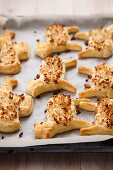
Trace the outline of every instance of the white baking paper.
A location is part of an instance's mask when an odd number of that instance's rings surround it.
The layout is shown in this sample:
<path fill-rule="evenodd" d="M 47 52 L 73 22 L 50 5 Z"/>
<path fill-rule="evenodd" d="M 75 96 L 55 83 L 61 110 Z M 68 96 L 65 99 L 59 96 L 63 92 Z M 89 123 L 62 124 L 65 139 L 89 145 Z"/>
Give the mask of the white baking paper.
<path fill-rule="evenodd" d="M 94 15 L 96 16 L 84 17 L 60 16 L 43 16 L 21 17 L 6 17 L 4 21 L 2 16 L 2 22 L 3 28 L 7 28 L 11 31 L 14 31 L 16 34 L 16 38 L 13 40 L 18 42 L 23 41 L 28 42 L 31 52 L 30 59 L 27 61 L 21 61 L 22 67 L 21 72 L 15 75 L 8 76 L 11 78 L 14 78 L 18 80 L 18 86 L 12 91 L 17 94 L 21 94 L 26 92 L 26 87 L 29 79 L 35 79 L 36 75 L 40 73 L 40 67 L 42 59 L 35 55 L 35 51 L 37 44 L 37 38 L 40 42 L 44 42 L 45 37 L 45 29 L 50 25 L 55 23 L 58 24 L 63 24 L 69 26 L 76 25 L 80 27 L 80 31 L 88 32 L 89 30 L 94 29 L 100 27 L 105 27 L 113 23 L 113 17 L 100 16 Z M 36 139 L 34 135 L 34 123 L 38 122 L 39 123 L 45 121 L 45 114 L 44 112 L 49 99 L 53 94 L 53 92 L 47 92 L 49 93 L 42 94 L 40 98 L 34 98 L 34 108 L 32 114 L 29 116 L 24 118 L 20 118 L 21 126 L 20 130 L 14 133 L 10 134 L 6 134 L 0 133 L 0 137 L 4 136 L 6 138 L 0 140 L 0 147 L 18 147 L 38 145 L 71 143 L 90 142 L 106 140 L 113 137 L 111 136 L 101 136 L 97 135 L 93 136 L 80 136 L 79 130 L 74 130 L 70 131 L 57 135 L 51 139 Z M 64 93 L 65 94 L 71 95 L 71 97 L 78 97 L 78 92 L 85 90 L 84 86 L 87 75 L 79 74 L 78 71 L 78 66 L 84 66 L 93 67 L 96 65 L 101 64 L 105 62 L 113 63 L 113 58 L 111 57 L 105 60 L 103 59 L 89 58 L 91 59 L 78 59 L 78 52 L 72 52 L 66 53 L 62 53 L 58 56 L 62 59 L 72 59 L 77 58 L 77 67 L 73 68 L 67 69 L 66 80 L 68 81 L 77 87 L 77 93 L 72 93 L 65 91 L 61 90 L 60 94 Z M 94 112 L 88 112 L 81 110 L 81 114 L 77 115 L 77 118 L 80 119 L 86 120 L 90 122 L 94 121 Z M 83 51 L 87 47 L 84 43 L 84 41 L 78 40 L 74 40 L 83 46 Z M 0 86 L 3 82 L 6 75 L 0 75 Z M 23 131 L 23 136 L 19 139 L 19 134 Z M 97 102 L 97 98 L 90 100 Z M 0 34 L 3 30 L 1 29 Z M 4 24 L 5 21 L 5 26 Z"/>

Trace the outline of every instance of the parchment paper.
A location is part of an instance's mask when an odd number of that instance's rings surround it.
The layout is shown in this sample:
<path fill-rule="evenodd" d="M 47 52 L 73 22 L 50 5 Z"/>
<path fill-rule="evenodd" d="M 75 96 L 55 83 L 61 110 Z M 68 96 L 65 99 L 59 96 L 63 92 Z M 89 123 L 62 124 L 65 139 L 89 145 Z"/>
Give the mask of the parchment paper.
<path fill-rule="evenodd" d="M 15 75 L 9 76 L 10 78 L 14 78 L 18 80 L 18 85 L 13 91 L 14 93 L 19 94 L 25 93 L 27 84 L 29 79 L 34 79 L 40 71 L 40 67 L 42 59 L 35 55 L 35 49 L 37 45 L 37 38 L 40 42 L 44 42 L 45 30 L 48 26 L 55 23 L 58 24 L 63 24 L 67 26 L 76 25 L 80 27 L 80 31 L 88 32 L 89 30 L 94 29 L 100 27 L 105 27 L 113 23 L 113 18 L 109 16 L 100 16 L 97 15 L 88 17 L 60 16 L 45 16 L 23 17 L 11 17 L 7 16 L 1 19 L 0 20 L 0 28 L 1 26 L 0 33 L 3 33 L 3 28 L 7 28 L 11 31 L 14 31 L 16 34 L 16 38 L 13 40 L 18 42 L 23 41 L 28 42 L 31 52 L 30 59 L 27 61 L 21 62 L 22 66 L 21 72 Z M 6 134 L 0 133 L 0 139 L 2 135 L 6 138 L 0 140 L 0 147 L 20 147 L 24 146 L 41 145 L 52 144 L 69 143 L 92 142 L 106 140 L 112 138 L 112 136 L 101 136 L 97 135 L 91 136 L 80 136 L 79 130 L 74 130 L 70 131 L 57 135 L 51 139 L 36 139 L 34 135 L 34 123 L 39 122 L 45 122 L 45 114 L 44 112 L 49 99 L 53 94 L 53 92 L 47 92 L 49 93 L 42 94 L 40 98 L 34 98 L 34 108 L 32 114 L 28 117 L 20 118 L 21 126 L 20 130 L 14 133 L 10 134 Z M 78 71 L 78 66 L 86 66 L 93 67 L 98 64 L 102 64 L 103 62 L 107 62 L 112 63 L 113 59 L 111 56 L 108 60 L 100 59 L 78 59 L 78 52 L 71 52 L 67 53 L 63 52 L 58 56 L 62 59 L 68 59 L 77 58 L 77 67 L 68 69 L 67 72 L 66 79 L 71 83 L 77 87 L 77 93 L 72 93 L 65 91 L 61 90 L 59 94 L 63 94 L 62 93 L 71 95 L 71 97 L 78 97 L 78 92 L 85 90 L 84 86 L 87 75 L 79 74 Z M 90 122 L 94 121 L 94 112 L 88 112 L 81 110 L 81 114 L 77 115 L 77 118 L 80 119 L 86 120 Z M 87 47 L 84 43 L 84 41 L 76 40 L 75 41 L 83 46 L 83 51 Z M 0 86 L 3 82 L 6 75 L 0 75 Z M 19 133 L 23 132 L 23 136 L 19 139 Z M 97 97 L 90 100 L 97 102 Z M 87 82 L 90 83 L 90 81 Z"/>

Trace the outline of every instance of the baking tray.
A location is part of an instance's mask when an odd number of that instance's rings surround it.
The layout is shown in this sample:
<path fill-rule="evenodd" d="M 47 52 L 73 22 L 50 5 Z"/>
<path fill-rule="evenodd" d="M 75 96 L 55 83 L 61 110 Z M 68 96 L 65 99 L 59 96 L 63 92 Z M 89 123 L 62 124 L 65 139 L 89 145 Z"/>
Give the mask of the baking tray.
<path fill-rule="evenodd" d="M 78 134 L 79 134 L 79 130 L 75 132 L 78 132 L 77 137 L 73 138 L 74 131 L 73 133 L 73 131 L 69 133 L 71 135 L 67 138 L 65 138 L 66 134 L 65 132 L 63 137 L 62 134 L 55 138 L 46 140 L 46 143 L 44 143 L 44 140 L 35 139 L 33 132 L 31 138 L 33 139 L 31 144 L 26 132 L 25 134 L 24 132 L 24 140 L 22 143 L 21 139 L 16 138 L 18 134 L 18 132 L 11 135 L 6 135 L 5 139 L 1 140 L 0 141 L 0 152 L 12 153 L 19 152 L 112 152 L 113 150 L 113 140 L 111 136 L 100 136 L 98 135 L 90 137 L 84 137 L 84 139 L 81 138 Z M 45 34 L 44 30 L 50 25 L 54 23 L 63 24 L 67 26 L 74 25 L 76 25 L 80 27 L 80 31 L 86 31 L 100 27 L 105 27 L 108 25 L 113 23 L 113 16 L 93 15 L 91 16 L 84 16 L 86 17 L 80 16 L 43 16 L 19 17 L 15 17 L 5 16 L 5 20 L 2 17 L 2 22 L 0 23 L 0 27 L 4 29 L 7 28 L 13 31 L 17 30 L 17 43 L 21 40 L 30 42 L 29 41 L 29 35 L 26 37 L 24 34 L 22 38 L 19 33 L 19 29 L 24 30 L 24 31 L 27 36 L 26 31 L 27 32 L 30 27 L 33 31 L 38 29 L 38 34 L 34 34 L 32 31 L 32 39 L 34 42 L 34 44 L 30 43 L 31 47 L 32 55 L 34 55 L 34 50 L 36 47 L 36 39 L 41 38 L 42 36 L 41 42 L 44 42 L 44 34 Z M 81 65 L 87 64 L 88 67 L 88 63 L 90 60 L 91 67 L 97 64 L 98 63 L 99 64 L 105 62 L 105 60 L 99 59 L 86 59 L 82 60 Z M 9 76 L 10 77 L 16 78 L 20 80 L 20 84 L 16 92 L 21 92 L 21 93 L 25 92 L 25 87 L 26 89 L 25 83 L 24 86 L 22 82 L 20 79 L 22 73 L 24 76 L 24 68 L 19 75 Z M 29 79 L 33 77 L 33 73 L 35 76 L 38 72 L 39 74 L 39 69 L 40 65 L 38 65 L 38 70 L 36 73 L 36 68 L 34 72 L 29 75 Z M 21 119 L 22 123 L 22 127 L 20 130 L 20 133 L 24 127 L 24 122 L 27 121 L 27 118 L 23 119 Z M 77 53 L 72 52 L 74 53 L 70 53 L 70 56 L 75 56 L 73 57 L 77 59 L 78 57 Z M 30 65 L 26 62 L 22 62 L 22 69 L 23 67 L 28 68 L 26 67 Z M 83 86 L 84 82 L 83 77 L 85 76 L 79 75 L 81 79 L 81 86 Z M 106 61 L 111 63 L 112 61 L 112 57 L 106 60 Z M 0 76 L 1 77 L 1 81 L 3 82 L 4 76 Z M 28 119 L 29 120 L 30 120 L 33 125 L 32 119 L 33 121 L 32 117 Z M 43 33 L 39 30 L 43 27 Z M 40 61 L 41 64 L 41 59 L 37 57 L 38 58 L 36 59 Z M 70 93 L 66 92 L 62 91 L 64 92 L 61 93 L 68 94 Z M 37 122 L 38 118 L 37 116 L 35 122 Z M 82 42 L 83 47 L 84 46 L 84 42 Z M 68 57 L 67 55 L 65 59 L 69 58 Z M 70 73 L 72 73 L 72 70 L 70 70 Z M 77 97 L 77 93 L 74 97 Z M 47 95 L 45 95 L 45 96 L 47 100 Z M 55 139 L 57 139 L 57 142 L 55 142 Z M 69 72 L 67 77 L 68 79 L 69 74 Z M 71 95 L 73 98 L 73 93 Z M 6 23 L 4 26 L 5 21 L 6 22 Z M 91 61 L 95 60 L 95 62 Z M 9 141 L 8 143 L 8 139 L 10 139 Z M 27 140 L 29 141 L 27 144 Z M 89 116 L 88 114 L 86 117 Z M 41 36 L 38 35 L 41 34 Z M 38 119 L 41 120 L 41 118 Z M 44 99 L 44 94 L 43 97 Z M 48 99 L 46 102 L 47 103 Z M 15 138 L 13 137 L 16 136 Z"/>
<path fill-rule="evenodd" d="M 74 144 L 76 143 L 66 144 L 57 144 L 36 146 L 22 147 L 0 147 L 0 153 L 6 153 L 10 154 L 21 153 L 28 153 L 28 152 L 30 153 L 35 152 L 33 153 L 40 152 L 86 152 L 84 153 L 89 152 L 94 152 L 92 153 L 102 152 L 113 152 L 113 139 L 109 139 L 109 140 L 98 142 L 84 143 L 80 143 Z"/>

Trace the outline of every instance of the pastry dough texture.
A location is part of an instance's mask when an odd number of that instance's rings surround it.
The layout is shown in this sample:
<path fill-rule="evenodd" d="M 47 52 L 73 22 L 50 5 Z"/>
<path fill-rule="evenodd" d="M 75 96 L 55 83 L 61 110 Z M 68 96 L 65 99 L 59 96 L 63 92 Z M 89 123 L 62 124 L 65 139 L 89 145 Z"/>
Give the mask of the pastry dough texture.
<path fill-rule="evenodd" d="M 95 111 L 95 121 L 97 121 L 90 126 L 91 127 L 85 128 L 81 128 L 80 130 L 80 134 L 83 135 L 113 135 L 113 99 L 108 98 L 110 97 L 107 97 L 100 99 L 99 103 L 95 103 L 87 102 L 89 103 L 84 102 L 80 103 L 80 108 L 90 111 Z"/>
<path fill-rule="evenodd" d="M 89 31 L 89 33 L 77 33 L 76 35 L 78 39 L 83 39 L 88 41 L 88 44 L 89 48 L 84 51 L 80 52 L 79 54 L 79 58 L 86 58 L 93 57 L 102 58 L 106 58 L 110 57 L 113 53 L 113 41 L 112 43 L 113 35 L 113 25 L 108 26 L 106 29 L 104 29 L 100 28 L 92 31 Z"/>
<path fill-rule="evenodd" d="M 104 97 L 109 96 L 107 97 L 113 98 L 113 64 L 105 63 L 103 63 L 103 64 L 95 66 L 95 69 L 91 68 L 80 66 L 78 69 L 80 73 L 87 74 L 92 76 L 91 83 L 91 88 L 89 88 L 89 89 L 79 93 L 79 97 L 81 98 L 88 97 Z"/>
<path fill-rule="evenodd" d="M 88 99 L 71 99 L 69 95 L 66 95 L 63 94 L 59 95 L 55 95 L 51 98 L 50 99 L 47 105 L 46 118 L 47 121 L 46 122 L 36 123 L 34 125 L 35 129 L 34 132 L 36 137 L 38 138 L 42 138 L 42 139 L 46 138 L 50 138 L 57 134 L 74 129 L 79 129 L 83 127 L 89 127 L 90 125 L 90 123 L 86 121 L 82 120 L 76 119 L 76 105 L 77 107 L 80 103 L 81 102 L 90 102 L 90 100 Z"/>
<path fill-rule="evenodd" d="M 60 58 L 56 57 L 54 57 L 50 56 L 43 60 L 40 69 L 40 78 L 36 80 L 29 80 L 28 84 L 27 85 L 27 93 L 32 96 L 35 97 L 45 92 L 52 91 L 60 89 L 62 89 L 73 92 L 76 92 L 76 87 L 74 86 L 63 78 L 65 78 L 66 67 L 69 67 L 76 66 L 77 61 L 75 60 L 77 59 L 67 60 L 62 61 Z"/>
<path fill-rule="evenodd" d="M 23 42 L 18 43 L 14 42 L 12 42 L 12 38 L 16 37 L 14 32 L 10 32 L 6 29 L 3 34 L 3 35 L 0 36 L 0 47 L 1 51 L 0 56 L 0 74 L 14 74 L 18 73 L 21 69 L 21 65 L 19 60 L 27 60 L 29 58 L 30 52 L 29 48 L 27 43 Z"/>
<path fill-rule="evenodd" d="M 44 43 L 38 43 L 37 46 L 36 51 L 36 55 L 41 56 L 39 57 L 44 58 L 53 53 L 66 51 L 67 50 L 73 50 L 78 51 L 82 50 L 82 46 L 76 43 L 73 43 L 69 41 L 69 36 L 68 34 L 72 32 L 78 32 L 79 30 L 80 29 L 76 26 L 68 27 L 63 26 L 65 25 L 58 25 L 55 24 L 51 25 L 48 29 L 47 27 L 46 34 L 46 42 Z"/>
<path fill-rule="evenodd" d="M 20 129 L 20 124 L 19 117 L 21 117 L 26 116 L 31 114 L 33 107 L 33 102 L 32 97 L 26 94 L 18 95 L 13 94 L 12 92 L 12 88 L 17 85 L 18 81 L 14 79 L 10 79 L 7 77 L 6 77 L 4 82 L 1 86 L 0 91 L 0 132 L 9 133 L 11 133 Z"/>

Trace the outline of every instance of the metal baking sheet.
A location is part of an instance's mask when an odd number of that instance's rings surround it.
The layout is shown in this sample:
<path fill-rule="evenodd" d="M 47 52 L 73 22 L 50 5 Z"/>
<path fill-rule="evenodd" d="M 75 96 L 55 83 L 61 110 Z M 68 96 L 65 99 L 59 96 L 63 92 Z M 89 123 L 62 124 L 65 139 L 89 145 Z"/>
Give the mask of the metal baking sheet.
<path fill-rule="evenodd" d="M 35 55 L 35 49 L 37 45 L 37 38 L 41 42 L 45 42 L 45 29 L 50 25 L 55 23 L 58 24 L 63 24 L 67 26 L 71 26 L 76 25 L 80 27 L 80 31 L 84 31 L 87 32 L 92 29 L 95 29 L 99 27 L 105 27 L 113 23 L 113 18 L 109 16 L 100 16 L 97 15 L 93 16 L 75 16 L 43 16 L 21 17 L 12 17 L 8 16 L 2 17 L 0 24 L 0 32 L 2 33 L 5 28 L 9 29 L 10 31 L 14 31 L 16 34 L 14 41 L 21 42 L 19 41 L 24 41 L 28 43 L 31 51 L 30 59 L 27 61 L 21 62 L 22 66 L 21 72 L 15 75 L 8 76 L 11 78 L 14 78 L 18 80 L 18 85 L 13 92 L 17 94 L 25 93 L 27 84 L 29 79 L 34 79 L 39 72 L 42 59 Z M 34 98 L 34 108 L 32 114 L 28 117 L 20 118 L 21 126 L 20 130 L 14 133 L 10 134 L 6 134 L 0 133 L 0 138 L 4 135 L 4 139 L 0 139 L 0 143 L 0 147 L 16 147 L 14 148 L 21 147 L 28 147 L 41 145 L 39 147 L 46 145 L 49 147 L 51 145 L 64 144 L 64 146 L 70 144 L 75 144 L 86 142 L 94 142 L 103 141 L 112 138 L 112 136 L 106 135 L 107 136 L 102 135 L 84 136 L 80 136 L 79 130 L 74 130 L 70 131 L 60 134 L 56 135 L 53 139 L 36 139 L 34 135 L 34 123 L 39 122 L 45 122 L 45 115 L 44 110 L 46 109 L 46 105 L 49 99 L 53 94 L 53 92 L 50 92 L 43 94 L 38 98 Z M 62 53 L 58 56 L 62 59 L 68 59 L 77 58 L 77 67 L 68 69 L 67 71 L 66 80 L 73 84 L 77 87 L 77 93 L 72 93 L 65 91 L 61 90 L 59 94 L 63 94 L 62 93 L 71 95 L 71 97 L 78 97 L 78 92 L 85 90 L 84 87 L 85 80 L 87 76 L 78 73 L 78 66 L 86 66 L 93 67 L 96 65 L 106 62 L 112 63 L 112 57 L 105 60 L 103 59 L 96 59 L 92 58 L 88 59 L 78 59 L 78 52 L 72 52 L 66 53 Z M 94 112 L 88 112 L 81 110 L 81 114 L 77 115 L 77 118 L 87 120 L 90 122 L 94 121 Z M 86 47 L 84 41 L 76 40 L 75 41 L 83 46 L 83 51 Z M 0 75 L 0 86 L 3 82 L 6 75 Z M 19 134 L 23 131 L 23 136 L 19 139 Z M 93 101 L 97 102 L 97 99 L 90 99 Z M 71 39 L 72 34 L 69 38 Z"/>

